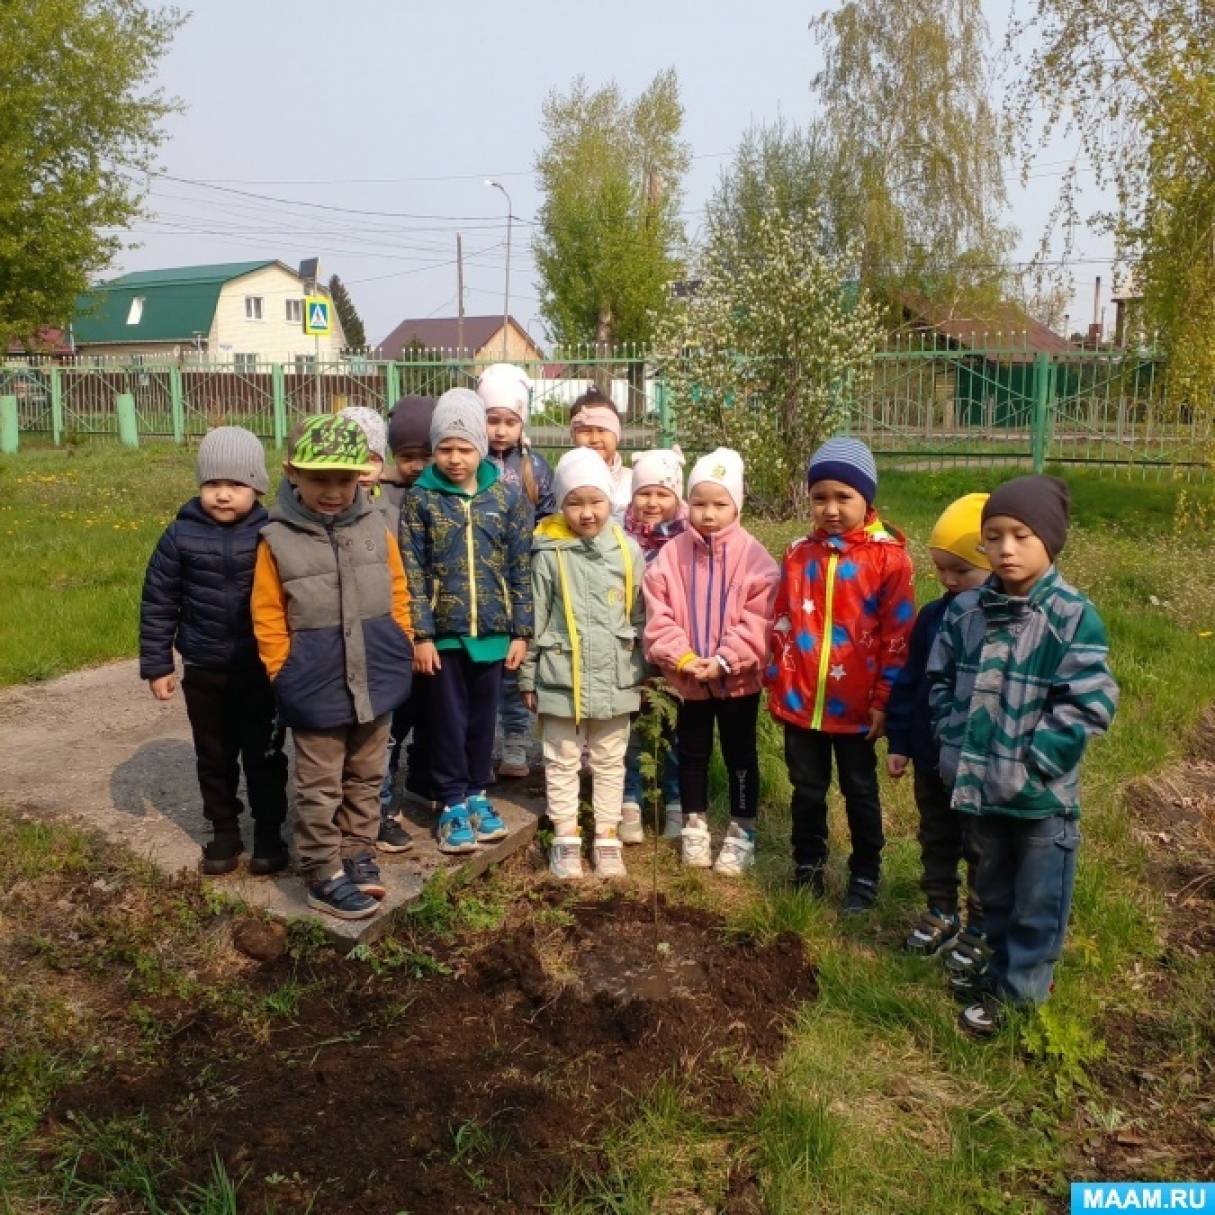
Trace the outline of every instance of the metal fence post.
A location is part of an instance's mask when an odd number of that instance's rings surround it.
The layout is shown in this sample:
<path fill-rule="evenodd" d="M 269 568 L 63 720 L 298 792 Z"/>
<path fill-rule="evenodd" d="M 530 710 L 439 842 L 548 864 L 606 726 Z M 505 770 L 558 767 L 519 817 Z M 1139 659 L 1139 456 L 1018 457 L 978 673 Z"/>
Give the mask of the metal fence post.
<path fill-rule="evenodd" d="M 58 446 L 62 439 L 64 426 L 62 370 L 59 366 L 55 365 L 50 368 L 51 415 L 53 443 Z"/>
<path fill-rule="evenodd" d="M 672 448 L 675 438 L 673 430 L 668 386 L 662 378 L 655 383 L 655 401 L 659 422 L 661 448 Z"/>
<path fill-rule="evenodd" d="M 285 387 L 283 366 L 280 362 L 271 365 L 273 410 L 273 427 L 274 445 L 276 449 L 281 449 L 284 445 L 286 434 L 286 414 Z"/>
<path fill-rule="evenodd" d="M 9 394 L 0 396 L 0 453 L 7 454 L 16 454 L 19 448 L 18 412 L 17 396 Z"/>
<path fill-rule="evenodd" d="M 1033 368 L 1033 422 L 1031 447 L 1034 472 L 1039 474 L 1044 471 L 1049 440 L 1050 414 L 1053 404 L 1053 370 L 1050 358 L 1046 353 L 1040 353 L 1035 356 Z"/>
<path fill-rule="evenodd" d="M 400 398 L 400 370 L 396 361 L 385 364 L 385 413 L 390 413 Z"/>
<path fill-rule="evenodd" d="M 120 393 L 115 400 L 119 437 L 121 442 L 124 446 L 134 448 L 139 446 L 138 422 L 134 396 L 129 393 Z"/>
<path fill-rule="evenodd" d="M 170 369 L 170 397 L 173 437 L 175 444 L 183 444 L 185 436 L 182 375 L 180 367 L 173 365 Z"/>

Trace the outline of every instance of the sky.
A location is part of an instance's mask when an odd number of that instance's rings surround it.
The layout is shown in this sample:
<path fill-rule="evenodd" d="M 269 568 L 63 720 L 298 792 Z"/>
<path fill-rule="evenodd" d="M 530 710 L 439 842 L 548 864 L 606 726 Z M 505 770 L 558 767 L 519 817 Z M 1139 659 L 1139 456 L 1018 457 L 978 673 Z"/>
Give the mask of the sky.
<path fill-rule="evenodd" d="M 153 214 L 135 225 L 116 271 L 277 257 L 290 265 L 313 255 L 347 283 L 373 346 L 405 317 L 456 315 L 456 232 L 463 234 L 467 315 L 503 311 L 507 200 L 484 181 L 497 178 L 509 193 L 512 215 L 510 312 L 541 341 L 544 333 L 530 245 L 540 198 L 533 176 L 544 97 L 582 73 L 593 86 L 613 80 L 634 96 L 668 65 L 677 67 L 685 113 L 684 134 L 694 158 L 684 185 L 685 222 L 694 235 L 704 204 L 746 129 L 777 117 L 801 124 L 814 114 L 809 82 L 820 60 L 808 23 L 826 4 L 769 0 L 750 5 L 711 0 L 617 0 L 611 5 L 532 0 L 450 0 L 446 3 L 297 0 L 199 0 L 161 67 L 161 84 L 184 103 L 183 113 L 171 117 L 148 202 Z M 1017 257 L 1034 253 L 1069 147 L 1056 144 L 1035 155 L 1027 188 L 1009 181 L 1013 218 L 1022 231 Z M 1072 328 L 1090 320 L 1093 277 L 1109 275 L 1107 243 L 1080 239 Z M 996 41 L 1003 35 L 1008 0 L 988 0 L 987 13 Z"/>

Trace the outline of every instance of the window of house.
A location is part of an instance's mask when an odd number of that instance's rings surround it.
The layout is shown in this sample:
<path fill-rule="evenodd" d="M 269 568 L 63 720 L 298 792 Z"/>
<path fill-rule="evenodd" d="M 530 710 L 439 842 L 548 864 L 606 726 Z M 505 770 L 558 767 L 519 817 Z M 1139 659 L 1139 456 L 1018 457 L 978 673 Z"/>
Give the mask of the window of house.
<path fill-rule="evenodd" d="M 126 323 L 129 325 L 138 325 L 141 320 L 145 297 L 133 297 L 131 300 Z"/>
<path fill-rule="evenodd" d="M 309 375 L 314 374 L 316 367 L 316 361 L 314 355 L 296 355 L 294 361 L 296 374 L 301 375 Z"/>
<path fill-rule="evenodd" d="M 263 317 L 263 297 L 253 296 L 247 296 L 245 299 L 245 307 L 246 319 L 252 319 L 261 320 Z"/>
<path fill-rule="evenodd" d="M 258 355 L 251 353 L 235 353 L 233 356 L 233 364 L 234 370 L 238 373 L 251 374 L 257 372 Z"/>
<path fill-rule="evenodd" d="M 286 320 L 290 323 L 298 323 L 302 322 L 302 315 L 303 301 L 300 299 L 286 299 Z"/>

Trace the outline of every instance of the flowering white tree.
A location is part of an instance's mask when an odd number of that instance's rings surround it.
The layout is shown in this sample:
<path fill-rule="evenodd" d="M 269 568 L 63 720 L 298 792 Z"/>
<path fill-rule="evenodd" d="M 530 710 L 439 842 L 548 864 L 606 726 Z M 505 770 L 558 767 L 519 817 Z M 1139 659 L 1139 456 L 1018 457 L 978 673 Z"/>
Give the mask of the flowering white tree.
<path fill-rule="evenodd" d="M 821 222 L 815 211 L 787 213 L 774 204 L 764 211 L 755 230 L 744 237 L 736 226 L 720 226 L 711 234 L 696 289 L 661 324 L 655 345 L 683 447 L 699 452 L 720 444 L 735 448 L 745 457 L 748 491 L 759 508 L 785 512 L 805 501 L 805 469 L 814 447 L 844 423 L 850 403 L 863 391 L 872 372 L 872 354 L 881 333 L 878 310 L 867 296 L 845 280 L 849 254 L 837 258 L 822 252 Z"/>

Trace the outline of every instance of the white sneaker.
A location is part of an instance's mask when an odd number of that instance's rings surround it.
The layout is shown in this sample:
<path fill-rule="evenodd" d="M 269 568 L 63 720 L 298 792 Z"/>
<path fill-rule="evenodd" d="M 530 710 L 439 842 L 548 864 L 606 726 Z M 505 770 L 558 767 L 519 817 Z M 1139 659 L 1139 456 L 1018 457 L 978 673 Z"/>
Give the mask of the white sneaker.
<path fill-rule="evenodd" d="M 662 838 L 668 840 L 680 840 L 684 826 L 684 817 L 680 802 L 671 802 L 666 804 L 665 811 L 665 821 Z"/>
<path fill-rule="evenodd" d="M 620 839 L 616 837 L 596 836 L 592 846 L 592 856 L 594 871 L 598 877 L 612 878 L 628 876 L 623 859 L 623 849 Z"/>
<path fill-rule="evenodd" d="M 527 752 L 527 735 L 504 735 L 501 756 L 497 768 L 498 777 L 525 778 L 530 775 Z"/>
<path fill-rule="evenodd" d="M 625 801 L 622 806 L 622 817 L 617 830 L 617 838 L 624 844 L 639 844 L 643 842 L 644 836 L 640 806 L 635 802 Z"/>
<path fill-rule="evenodd" d="M 685 866 L 697 868 L 710 868 L 712 864 L 711 843 L 711 835 L 702 815 L 690 814 L 685 817 L 685 825 L 681 831 L 682 851 L 682 862 Z"/>
<path fill-rule="evenodd" d="M 731 822 L 713 867 L 716 873 L 728 876 L 738 876 L 754 864 L 755 846 L 753 838 L 742 828 Z"/>
<path fill-rule="evenodd" d="M 583 877 L 582 854 L 582 841 L 580 836 L 555 836 L 549 848 L 549 871 L 552 876 L 561 880 L 575 880 Z"/>

